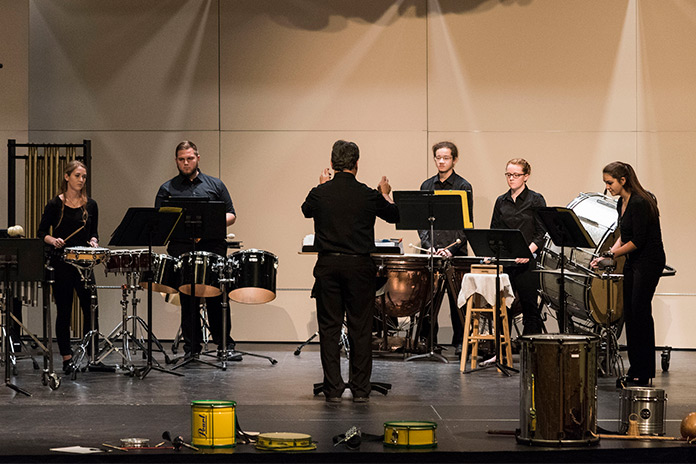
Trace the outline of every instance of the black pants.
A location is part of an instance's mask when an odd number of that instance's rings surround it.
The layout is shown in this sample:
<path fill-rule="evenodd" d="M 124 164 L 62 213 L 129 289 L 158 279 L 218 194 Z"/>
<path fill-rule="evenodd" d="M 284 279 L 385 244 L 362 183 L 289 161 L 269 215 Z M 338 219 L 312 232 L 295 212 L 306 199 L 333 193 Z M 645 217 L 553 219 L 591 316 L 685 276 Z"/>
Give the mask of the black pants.
<path fill-rule="evenodd" d="M 633 266 L 628 262 L 624 268 L 623 296 L 624 304 L 624 314 L 626 330 L 627 350 L 630 367 L 627 374 L 632 378 L 651 378 L 655 376 L 655 344 L 654 321 L 652 315 L 652 300 L 664 266 L 664 261 L 652 263 L 643 263 Z"/>
<path fill-rule="evenodd" d="M 529 265 L 523 266 L 510 267 L 505 269 L 510 278 L 513 290 L 522 307 L 523 321 L 523 335 L 532 335 L 541 333 L 543 329 L 540 307 L 538 303 L 538 292 L 540 285 L 540 281 L 539 274 L 532 272 L 536 267 L 536 261 L 530 260 Z"/>
<path fill-rule="evenodd" d="M 181 309 L 181 321 L 182 333 L 184 340 L 184 351 L 187 353 L 200 353 L 202 346 L 202 327 L 200 315 L 200 302 L 201 298 L 196 298 L 180 293 Z M 222 348 L 222 296 L 205 298 L 208 321 L 213 342 L 220 348 Z M 230 334 L 231 324 L 228 311 L 226 328 L 227 340 L 227 345 L 229 349 L 234 347 Z M 192 299 L 194 305 L 192 313 Z"/>
<path fill-rule="evenodd" d="M 371 256 L 319 256 L 314 269 L 315 284 L 313 293 L 316 299 L 318 324 L 319 328 L 321 359 L 324 374 L 323 391 L 326 397 L 340 397 L 346 386 L 341 374 L 339 341 L 342 327 L 345 318 L 348 329 L 348 338 L 350 346 L 349 373 L 349 384 L 354 397 L 368 397 L 371 390 L 372 353 L 371 346 L 371 331 L 375 300 L 375 281 L 376 269 Z"/>
<path fill-rule="evenodd" d="M 73 290 L 77 293 L 82 311 L 84 323 L 83 326 L 83 335 L 87 333 L 91 330 L 91 295 L 81 278 L 79 271 L 72 265 L 62 261 L 54 260 L 53 265 L 55 270 L 54 275 L 53 293 L 57 308 L 56 323 L 56 336 L 61 356 L 66 356 L 71 354 L 70 339 L 70 321 L 72 313 L 73 297 Z M 95 320 L 95 328 L 98 329 L 98 311 Z"/>

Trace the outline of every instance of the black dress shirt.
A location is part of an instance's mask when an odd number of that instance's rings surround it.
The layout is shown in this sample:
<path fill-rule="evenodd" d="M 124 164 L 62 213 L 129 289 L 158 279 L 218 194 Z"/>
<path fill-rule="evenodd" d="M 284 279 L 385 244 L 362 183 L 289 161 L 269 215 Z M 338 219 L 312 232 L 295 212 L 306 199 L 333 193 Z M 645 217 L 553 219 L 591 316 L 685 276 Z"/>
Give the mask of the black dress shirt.
<path fill-rule="evenodd" d="M 196 197 L 207 198 L 212 201 L 221 201 L 225 203 L 227 213 L 235 214 L 234 207 L 229 193 L 225 185 L 220 179 L 206 175 L 198 170 L 198 175 L 192 180 L 180 174 L 166 182 L 160 187 L 156 197 L 155 207 L 160 208 L 165 200 L 175 197 Z M 210 240 L 202 240 L 195 246 L 198 251 L 208 251 L 225 256 L 227 248 L 225 238 Z M 169 255 L 176 256 L 192 249 L 192 245 L 189 241 L 171 240 L 168 249 Z"/>
<path fill-rule="evenodd" d="M 662 239 L 659 217 L 653 214 L 647 201 L 639 195 L 634 193 L 630 197 L 625 212 L 621 215 L 623 199 L 619 198 L 617 209 L 619 213 L 619 223 L 621 240 L 624 244 L 630 241 L 638 248 L 627 255 L 628 263 L 634 266 L 643 261 L 664 262 L 665 254 Z"/>
<path fill-rule="evenodd" d="M 473 189 L 471 184 L 465 179 L 454 172 L 444 181 L 440 181 L 439 176 L 437 174 L 422 183 L 420 190 L 432 191 L 437 190 L 463 190 L 467 192 L 467 196 L 469 213 L 470 218 L 473 224 Z M 434 230 L 434 236 L 435 248 L 442 248 L 460 239 L 461 243 L 448 248 L 453 255 L 458 255 L 463 256 L 467 254 L 466 238 L 464 230 Z M 430 234 L 430 230 L 418 230 L 422 248 L 431 248 Z"/>
<path fill-rule="evenodd" d="M 516 200 L 512 200 L 511 190 L 498 197 L 494 206 L 491 222 L 490 229 L 519 229 L 522 233 L 527 244 L 535 243 L 538 248 L 537 253 L 541 250 L 544 244 L 544 240 L 545 230 L 541 222 L 535 213 L 537 209 L 546 206 L 546 202 L 542 195 L 529 189 L 526 185 L 523 191 L 517 196 Z"/>
<path fill-rule="evenodd" d="M 399 213 L 396 205 L 387 201 L 381 193 L 358 181 L 351 172 L 336 172 L 333 179 L 317 186 L 310 191 L 301 208 L 305 218 L 314 218 L 315 237 L 314 244 L 319 253 L 336 253 L 360 255 L 367 255 L 375 250 L 374 231 L 375 218 L 379 217 L 392 224 L 399 221 Z"/>

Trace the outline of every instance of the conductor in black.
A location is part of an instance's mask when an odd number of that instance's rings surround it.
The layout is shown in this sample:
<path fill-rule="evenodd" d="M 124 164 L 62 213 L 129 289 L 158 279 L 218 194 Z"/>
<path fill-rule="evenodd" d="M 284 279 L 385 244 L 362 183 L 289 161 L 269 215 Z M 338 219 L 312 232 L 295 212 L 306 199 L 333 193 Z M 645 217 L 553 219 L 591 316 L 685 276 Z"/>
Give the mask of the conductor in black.
<path fill-rule="evenodd" d="M 318 251 L 318 258 L 314 270 L 315 284 L 312 292 L 316 300 L 322 368 L 324 373 L 323 392 L 327 402 L 340 402 L 346 386 L 341 374 L 339 338 L 345 315 L 350 346 L 349 373 L 348 386 L 352 393 L 354 402 L 368 402 L 371 389 L 372 354 L 371 349 L 371 331 L 375 300 L 375 286 L 376 268 L 370 254 L 374 249 L 374 225 L 377 216 L 390 223 L 399 222 L 399 211 L 390 196 L 391 188 L 387 179 L 384 175 L 375 190 L 356 180 L 358 168 L 359 148 L 355 143 L 340 140 L 334 143 L 331 156 L 331 166 L 334 172 L 333 179 L 328 168 L 324 169 L 319 178 L 319 184 L 310 191 L 302 206 L 302 211 L 305 217 L 314 219 L 315 245 Z"/>

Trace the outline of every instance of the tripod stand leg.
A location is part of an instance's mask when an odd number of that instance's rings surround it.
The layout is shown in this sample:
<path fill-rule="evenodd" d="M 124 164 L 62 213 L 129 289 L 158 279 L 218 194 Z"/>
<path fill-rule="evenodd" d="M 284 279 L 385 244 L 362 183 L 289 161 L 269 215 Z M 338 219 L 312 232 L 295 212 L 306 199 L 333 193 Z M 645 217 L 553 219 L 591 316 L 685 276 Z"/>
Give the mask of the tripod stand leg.
<path fill-rule="evenodd" d="M 313 334 L 313 335 L 300 345 L 298 346 L 294 352 L 295 357 L 296 356 L 300 355 L 302 349 L 306 346 L 319 335 L 318 331 Z"/>

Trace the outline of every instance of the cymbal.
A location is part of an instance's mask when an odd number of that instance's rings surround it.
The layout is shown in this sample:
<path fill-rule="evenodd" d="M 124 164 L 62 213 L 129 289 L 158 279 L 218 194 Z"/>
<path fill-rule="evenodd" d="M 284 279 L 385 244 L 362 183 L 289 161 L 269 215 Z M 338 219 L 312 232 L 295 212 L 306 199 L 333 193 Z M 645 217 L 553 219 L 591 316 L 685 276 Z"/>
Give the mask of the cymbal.
<path fill-rule="evenodd" d="M 566 277 L 578 277 L 589 278 L 593 275 L 588 274 L 572 272 L 564 270 L 563 275 Z M 559 269 L 541 269 L 539 270 L 535 270 L 531 272 L 540 273 L 554 274 L 561 275 L 561 270 Z"/>

